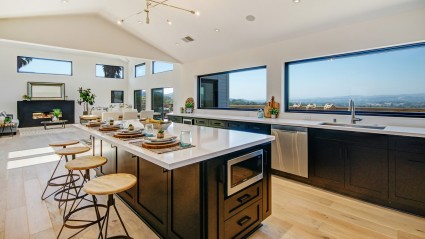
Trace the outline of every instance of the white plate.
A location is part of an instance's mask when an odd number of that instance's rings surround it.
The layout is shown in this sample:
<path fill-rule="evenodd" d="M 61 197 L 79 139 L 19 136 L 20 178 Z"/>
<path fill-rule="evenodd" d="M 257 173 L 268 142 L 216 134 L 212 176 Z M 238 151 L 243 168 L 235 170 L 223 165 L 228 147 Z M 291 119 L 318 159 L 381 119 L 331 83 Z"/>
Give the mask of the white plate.
<path fill-rule="evenodd" d="M 157 145 L 168 144 L 176 142 L 176 141 L 175 137 L 174 139 L 166 141 L 159 141 L 155 142 L 150 140 L 145 140 L 144 142 L 147 144 L 153 145 Z"/>

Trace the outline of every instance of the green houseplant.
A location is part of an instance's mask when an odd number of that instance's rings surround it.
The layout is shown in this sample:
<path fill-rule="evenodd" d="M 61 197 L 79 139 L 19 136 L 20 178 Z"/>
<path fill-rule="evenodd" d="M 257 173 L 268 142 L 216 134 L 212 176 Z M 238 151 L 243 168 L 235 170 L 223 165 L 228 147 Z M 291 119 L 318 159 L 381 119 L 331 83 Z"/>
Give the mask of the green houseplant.
<path fill-rule="evenodd" d="M 191 102 L 186 102 L 185 105 L 186 109 L 186 113 L 192 113 L 193 109 L 193 103 Z"/>
<path fill-rule="evenodd" d="M 279 112 L 279 109 L 275 108 L 271 108 L 273 109 L 270 109 L 270 113 L 272 118 L 276 118 Z"/>
<path fill-rule="evenodd" d="M 164 138 L 164 130 L 162 129 L 160 129 L 157 134 L 157 138 Z"/>
<path fill-rule="evenodd" d="M 23 100 L 24 100 L 28 101 L 32 99 L 32 97 L 26 94 L 25 94 L 22 96 Z"/>
<path fill-rule="evenodd" d="M 91 92 L 91 89 L 83 89 L 81 86 L 78 90 L 80 98 L 77 102 L 78 102 L 79 105 L 83 105 L 83 115 L 87 115 L 88 113 L 88 107 L 89 105 L 93 105 L 95 103 L 95 99 L 96 95 Z"/>
<path fill-rule="evenodd" d="M 52 116 L 53 114 L 53 121 L 58 120 L 59 120 L 59 118 L 61 114 L 61 109 L 55 108 L 57 109 L 53 109 Z"/>

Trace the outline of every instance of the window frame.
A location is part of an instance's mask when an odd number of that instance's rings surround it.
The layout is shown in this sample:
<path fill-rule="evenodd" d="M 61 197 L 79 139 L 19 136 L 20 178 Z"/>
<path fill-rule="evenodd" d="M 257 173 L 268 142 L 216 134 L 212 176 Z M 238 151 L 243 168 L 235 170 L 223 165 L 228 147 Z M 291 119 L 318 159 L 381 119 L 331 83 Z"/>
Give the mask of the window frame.
<path fill-rule="evenodd" d="M 18 55 L 16 59 L 16 65 L 17 73 L 22 74 L 20 73 L 27 74 L 35 74 L 48 75 L 52 75 L 69 76 L 73 76 L 73 62 L 68 60 L 64 60 L 52 59 L 47 58 L 31 57 Z M 69 74 L 62 74 L 48 73 L 30 72 L 20 72 L 19 69 L 17 62 L 19 58 L 19 57 L 24 58 L 29 58 L 42 60 L 55 61 L 62 62 L 66 62 L 71 64 L 71 73 Z"/>
<path fill-rule="evenodd" d="M 141 63 L 134 66 L 134 76 L 135 78 L 139 78 L 145 76 L 146 76 L 146 63 Z M 141 66 L 145 66 L 145 74 L 140 76 L 135 75 L 137 74 L 137 72 L 136 68 Z"/>
<path fill-rule="evenodd" d="M 320 114 L 325 114 L 348 115 L 352 113 L 347 110 L 346 111 L 336 110 L 319 111 L 315 110 L 299 110 L 289 109 L 289 65 L 294 64 L 310 62 L 319 61 L 325 60 L 331 58 L 333 59 L 338 58 L 353 57 L 351 56 L 367 55 L 373 53 L 379 53 L 391 51 L 401 49 L 405 49 L 417 47 L 425 46 L 425 42 L 421 42 L 417 43 L 412 43 L 393 46 L 388 47 L 384 47 L 368 50 L 363 50 L 354 52 L 331 55 L 325 56 L 292 61 L 284 63 L 284 113 L 297 113 Z M 373 116 L 399 117 L 418 118 L 425 118 L 425 112 L 405 112 L 367 111 L 356 110 L 356 115 Z"/>
<path fill-rule="evenodd" d="M 124 104 L 125 102 L 125 91 L 123 90 L 111 90 L 111 104 Z M 112 101 L 114 97 L 113 97 L 115 93 L 119 93 L 117 92 L 122 93 L 122 102 L 112 102 Z"/>
<path fill-rule="evenodd" d="M 152 69 L 151 74 L 158 74 L 167 72 L 171 72 L 174 71 L 174 63 L 167 62 L 163 61 L 152 61 L 152 67 L 151 67 Z M 155 62 L 161 62 L 171 64 L 173 65 L 173 69 L 171 70 L 164 71 L 155 73 Z"/>
<path fill-rule="evenodd" d="M 97 63 L 96 65 L 95 63 L 95 77 L 99 78 L 112 79 L 125 79 L 124 70 L 125 70 L 124 66 L 111 65 L 105 64 L 101 64 Z M 96 69 L 98 65 L 101 66 L 106 66 L 121 67 L 122 69 L 122 77 L 120 78 L 116 78 L 101 76 L 97 76 L 97 69 Z"/>
<path fill-rule="evenodd" d="M 220 72 L 206 74 L 197 76 L 197 105 L 197 109 L 217 110 L 225 110 L 244 111 L 258 111 L 258 107 L 257 109 L 251 108 L 253 109 L 245 108 L 224 108 L 216 107 L 212 108 L 206 107 L 200 107 L 200 103 L 201 99 L 200 98 L 200 94 L 201 78 L 204 77 L 220 74 L 227 74 L 239 72 L 252 70 L 265 69 L 267 70 L 267 65 L 261 65 L 263 66 L 258 66 L 245 68 Z M 268 78 L 267 80 L 266 78 L 266 84 L 267 82 Z M 266 98 L 267 96 L 267 91 L 266 93 Z M 266 101 L 267 103 L 267 98 Z"/>

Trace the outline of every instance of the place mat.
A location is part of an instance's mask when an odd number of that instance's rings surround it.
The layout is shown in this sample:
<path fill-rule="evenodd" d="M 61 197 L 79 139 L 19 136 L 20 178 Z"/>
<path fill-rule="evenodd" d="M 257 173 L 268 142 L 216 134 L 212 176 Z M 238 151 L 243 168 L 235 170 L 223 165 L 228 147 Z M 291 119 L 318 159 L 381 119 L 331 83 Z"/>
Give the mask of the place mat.
<path fill-rule="evenodd" d="M 158 154 L 162 154 L 171 152 L 176 151 L 177 151 L 190 148 L 195 147 L 195 145 L 192 145 L 187 147 L 183 147 L 179 145 L 176 146 L 167 148 L 159 149 L 155 149 L 143 148 Z M 130 144 L 137 146 L 142 148 L 142 145 L 143 141 L 138 141 L 136 142 L 130 142 Z"/>

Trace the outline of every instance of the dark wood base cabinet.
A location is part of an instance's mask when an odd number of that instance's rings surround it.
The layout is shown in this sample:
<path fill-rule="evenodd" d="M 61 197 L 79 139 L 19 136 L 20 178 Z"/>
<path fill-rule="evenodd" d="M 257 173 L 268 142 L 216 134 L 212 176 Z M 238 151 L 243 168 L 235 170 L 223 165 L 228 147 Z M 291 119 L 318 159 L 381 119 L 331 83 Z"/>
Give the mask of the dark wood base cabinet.
<path fill-rule="evenodd" d="M 357 198 L 419 215 L 425 216 L 425 139 L 410 137 L 399 137 L 384 135 L 320 129 L 309 129 L 309 178 L 312 185 L 327 189 Z"/>
<path fill-rule="evenodd" d="M 121 150 L 103 142 L 100 152 L 108 159 L 108 163 L 98 170 L 98 175 L 121 172 L 130 173 L 137 176 L 138 182 L 135 187 L 119 195 L 124 202 L 130 207 L 162 238 L 184 238 L 217 239 L 244 238 L 261 226 L 261 222 L 271 214 L 271 144 L 266 144 L 243 150 L 195 164 L 168 171 L 148 161 Z M 240 191 L 229 197 L 225 195 L 225 165 L 228 160 L 259 149 L 263 149 L 264 155 L 264 179 Z"/>

